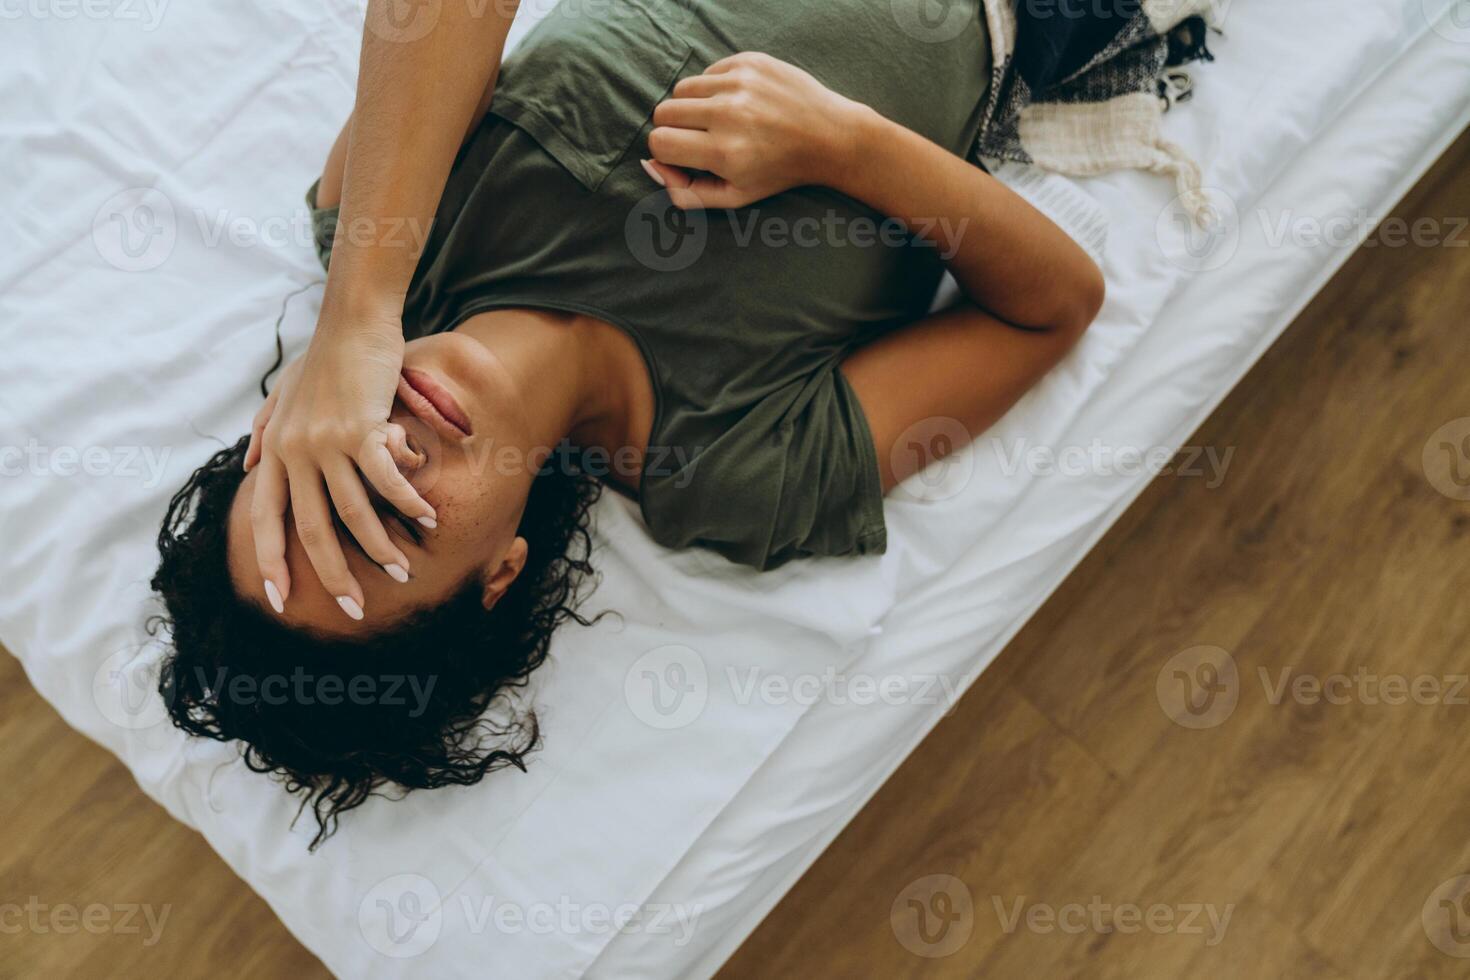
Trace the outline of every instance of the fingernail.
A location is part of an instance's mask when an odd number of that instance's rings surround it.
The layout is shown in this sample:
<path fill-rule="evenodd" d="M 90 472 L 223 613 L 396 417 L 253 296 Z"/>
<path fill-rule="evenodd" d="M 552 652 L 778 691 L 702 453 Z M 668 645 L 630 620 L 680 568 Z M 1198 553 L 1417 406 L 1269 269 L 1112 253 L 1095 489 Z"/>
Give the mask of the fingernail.
<path fill-rule="evenodd" d="M 276 585 L 271 580 L 264 580 L 264 590 L 270 604 L 274 611 L 279 615 L 284 615 L 284 605 L 282 597 Z"/>
<path fill-rule="evenodd" d="M 384 570 L 395 580 L 401 583 L 406 583 L 410 580 L 407 570 L 397 563 L 390 563 L 383 566 Z"/>
<path fill-rule="evenodd" d="M 433 529 L 437 528 L 437 521 L 432 517 L 422 516 L 417 518 L 418 522 L 426 528 Z"/>
<path fill-rule="evenodd" d="M 359 604 L 350 596 L 339 596 L 336 601 L 346 614 L 352 619 L 360 622 L 364 617 L 363 611 Z"/>
<path fill-rule="evenodd" d="M 652 164 L 649 159 L 642 159 L 640 162 L 643 168 L 650 178 L 654 181 L 661 187 L 666 187 L 666 180 Z"/>

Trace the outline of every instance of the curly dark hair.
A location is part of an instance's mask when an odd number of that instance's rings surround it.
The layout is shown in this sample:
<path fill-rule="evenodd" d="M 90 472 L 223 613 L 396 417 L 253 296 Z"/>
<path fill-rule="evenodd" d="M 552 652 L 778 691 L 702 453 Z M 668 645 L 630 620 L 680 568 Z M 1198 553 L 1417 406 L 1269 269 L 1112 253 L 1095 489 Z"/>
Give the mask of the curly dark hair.
<path fill-rule="evenodd" d="M 526 756 L 538 746 L 541 735 L 534 711 L 521 708 L 513 694 L 545 659 L 554 629 L 567 619 L 589 624 L 576 610 L 579 587 L 591 574 L 590 510 L 601 484 L 574 469 L 548 465 L 533 481 L 518 532 L 529 543 L 528 564 L 493 609 L 485 610 L 479 580 L 470 580 L 444 605 L 420 611 L 383 633 L 360 639 L 329 639 L 289 628 L 235 592 L 227 564 L 227 517 L 242 480 L 247 437 L 211 457 L 172 498 L 158 538 L 161 562 L 151 582 L 167 609 L 150 623 L 150 633 L 165 629 L 173 642 L 163 661 L 158 684 L 175 726 L 194 736 L 243 743 L 243 760 L 253 771 L 275 774 L 317 819 L 313 851 L 336 831 L 339 817 L 390 784 L 403 791 L 478 783 L 487 773 L 510 766 L 525 770 Z"/>

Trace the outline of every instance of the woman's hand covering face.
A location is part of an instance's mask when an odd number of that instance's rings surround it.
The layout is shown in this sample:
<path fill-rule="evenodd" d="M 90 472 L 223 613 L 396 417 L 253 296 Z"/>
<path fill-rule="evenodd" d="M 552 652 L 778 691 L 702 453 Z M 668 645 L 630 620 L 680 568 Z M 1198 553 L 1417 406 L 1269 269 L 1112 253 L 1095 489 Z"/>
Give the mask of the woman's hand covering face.
<path fill-rule="evenodd" d="M 285 521 L 288 505 L 299 537 L 318 576 L 348 617 L 362 619 L 364 598 L 361 585 L 350 570 L 336 532 L 333 509 L 366 554 L 398 582 L 408 581 L 409 560 L 390 538 L 369 497 L 365 483 L 405 515 L 433 528 L 435 512 L 400 472 L 396 455 L 409 452 L 403 428 L 388 421 L 400 378 L 404 346 L 401 323 L 397 316 L 382 316 L 365 325 L 358 315 L 348 330 L 334 331 L 326 310 L 306 354 L 288 367 L 256 417 L 245 461 L 246 470 L 259 468 L 249 508 L 256 553 L 266 598 L 279 613 L 291 587 L 286 555 Z"/>

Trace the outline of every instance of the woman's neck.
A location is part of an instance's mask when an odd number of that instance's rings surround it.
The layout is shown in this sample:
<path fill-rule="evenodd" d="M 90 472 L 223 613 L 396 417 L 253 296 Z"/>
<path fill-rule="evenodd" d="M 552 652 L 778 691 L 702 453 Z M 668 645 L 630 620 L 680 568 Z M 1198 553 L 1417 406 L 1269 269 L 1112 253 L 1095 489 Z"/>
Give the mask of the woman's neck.
<path fill-rule="evenodd" d="M 535 309 L 495 310 L 469 318 L 456 331 L 475 338 L 491 352 L 505 369 L 506 393 L 514 405 L 528 447 L 555 447 L 564 439 L 582 448 L 600 448 L 610 454 L 633 450 L 640 470 L 654 416 L 654 398 L 645 363 L 635 343 L 619 329 L 592 317 Z M 636 489 L 637 472 L 616 474 Z"/>

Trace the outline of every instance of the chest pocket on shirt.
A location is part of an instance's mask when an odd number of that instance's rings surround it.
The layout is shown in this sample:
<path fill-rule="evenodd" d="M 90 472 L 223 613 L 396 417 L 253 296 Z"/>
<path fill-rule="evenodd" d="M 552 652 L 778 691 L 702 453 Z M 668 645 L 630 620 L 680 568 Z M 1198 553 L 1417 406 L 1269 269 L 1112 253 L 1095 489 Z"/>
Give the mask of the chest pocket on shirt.
<path fill-rule="evenodd" d="M 624 156 L 691 57 L 691 46 L 678 32 L 689 13 L 682 0 L 615 0 L 601 4 L 561 2 L 527 37 L 518 51 L 505 64 L 489 112 L 521 128 L 589 190 L 595 191 Z"/>

